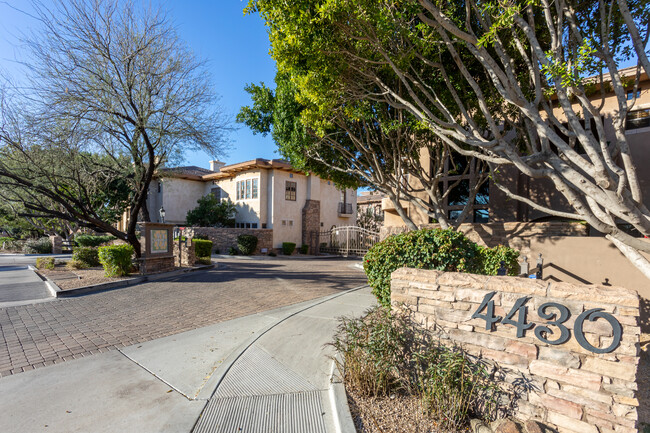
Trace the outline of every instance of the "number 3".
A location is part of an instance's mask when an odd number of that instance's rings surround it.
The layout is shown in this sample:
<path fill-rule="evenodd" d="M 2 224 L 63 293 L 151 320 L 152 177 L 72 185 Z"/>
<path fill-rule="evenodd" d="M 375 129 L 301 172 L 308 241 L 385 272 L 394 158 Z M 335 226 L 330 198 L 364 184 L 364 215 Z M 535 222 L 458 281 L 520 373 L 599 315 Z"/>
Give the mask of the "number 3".
<path fill-rule="evenodd" d="M 534 330 L 536 337 L 542 342 L 553 345 L 558 345 L 566 342 L 570 337 L 570 331 L 562 324 L 567 321 L 570 315 L 569 309 L 565 306 L 555 303 L 545 303 L 540 306 L 538 310 L 538 314 L 541 318 L 549 320 L 548 325 L 552 325 L 558 327 L 560 330 L 560 337 L 556 340 L 549 340 L 542 334 L 553 334 L 552 330 L 546 326 L 539 325 Z M 547 313 L 546 310 L 551 307 L 557 309 L 560 313 L 560 317 L 552 321 L 557 315 L 556 313 Z"/>

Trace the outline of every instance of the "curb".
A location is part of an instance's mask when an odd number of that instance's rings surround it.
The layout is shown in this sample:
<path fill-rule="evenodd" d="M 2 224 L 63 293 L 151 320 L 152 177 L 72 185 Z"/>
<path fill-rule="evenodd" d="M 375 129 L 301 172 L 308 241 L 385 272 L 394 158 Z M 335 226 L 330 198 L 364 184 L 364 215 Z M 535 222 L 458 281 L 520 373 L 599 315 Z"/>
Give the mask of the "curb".
<path fill-rule="evenodd" d="M 150 281 L 158 281 L 166 278 L 170 278 L 187 273 L 201 271 L 216 268 L 215 264 L 210 265 L 204 265 L 199 267 L 183 269 L 164 273 L 132 278 L 111 282 L 103 283 L 65 290 L 61 289 L 54 281 L 43 275 L 37 274 L 43 278 L 48 289 L 54 298 L 59 298 L 72 297 L 87 294 L 117 289 L 135 285 Z M 30 269 L 36 272 L 36 269 L 29 265 Z"/>
<path fill-rule="evenodd" d="M 333 415 L 336 433 L 356 433 L 356 429 L 349 407 L 345 387 L 341 378 L 337 373 L 336 361 L 332 359 L 330 374 L 330 383 L 328 393 L 330 401 L 331 409 Z M 340 359 L 339 355 L 336 355 L 338 359 Z"/>

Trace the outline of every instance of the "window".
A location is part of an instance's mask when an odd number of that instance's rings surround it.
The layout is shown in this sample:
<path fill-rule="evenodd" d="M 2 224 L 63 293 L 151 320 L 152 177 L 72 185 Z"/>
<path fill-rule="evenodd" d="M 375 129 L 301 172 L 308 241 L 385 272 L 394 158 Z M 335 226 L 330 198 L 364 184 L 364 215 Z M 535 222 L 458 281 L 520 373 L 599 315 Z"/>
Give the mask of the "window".
<path fill-rule="evenodd" d="M 287 181 L 285 185 L 285 200 L 296 201 L 296 191 L 297 183 L 292 181 Z"/>
<path fill-rule="evenodd" d="M 636 110 L 628 113 L 626 119 L 626 124 L 625 126 L 626 130 L 632 130 L 646 127 L 650 127 L 650 108 L 648 109 Z"/>
<path fill-rule="evenodd" d="M 221 199 L 221 188 L 219 187 L 215 187 L 211 189 L 211 195 L 213 195 L 216 199 L 220 201 Z"/>
<path fill-rule="evenodd" d="M 252 223 L 251 226 L 251 228 L 256 229 L 258 228 L 258 224 L 256 223 Z"/>
<path fill-rule="evenodd" d="M 640 96 L 641 92 L 640 90 L 636 90 L 636 96 L 635 93 L 634 91 L 628 91 L 626 95 L 628 101 L 631 100 L 635 99 L 635 97 L 638 99 Z"/>
<path fill-rule="evenodd" d="M 254 199 L 258 199 L 259 183 L 259 179 L 255 178 L 253 179 L 249 179 L 237 181 L 236 186 L 237 196 L 237 200 Z"/>

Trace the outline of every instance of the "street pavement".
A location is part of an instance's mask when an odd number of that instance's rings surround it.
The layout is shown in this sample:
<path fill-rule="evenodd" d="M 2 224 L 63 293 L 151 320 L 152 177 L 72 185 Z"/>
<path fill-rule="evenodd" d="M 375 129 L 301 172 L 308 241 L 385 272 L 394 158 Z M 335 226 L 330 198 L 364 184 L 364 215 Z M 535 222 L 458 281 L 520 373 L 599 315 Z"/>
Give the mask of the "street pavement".
<path fill-rule="evenodd" d="M 224 269 L 188 275 L 164 282 L 149 283 L 118 290 L 48 303 L 2 309 L 0 322 L 4 335 L 7 317 L 33 323 L 16 333 L 22 346 L 31 341 L 39 348 L 41 342 L 75 340 L 83 350 L 85 343 L 96 344 L 96 351 L 89 350 L 80 360 L 75 354 L 58 359 L 55 364 L 0 379 L 0 431 L 15 432 L 233 432 L 335 432 L 335 418 L 328 396 L 331 347 L 324 345 L 331 340 L 340 315 L 358 315 L 375 302 L 368 289 L 348 291 L 365 283 L 364 275 L 347 260 L 276 261 L 265 263 L 233 259 L 227 262 Z"/>
<path fill-rule="evenodd" d="M 47 288 L 44 281 L 25 265 L 10 265 L 6 266 L 0 266 L 0 307 L 5 306 L 15 305 L 29 301 L 40 300 L 52 298 L 52 295 Z"/>
<path fill-rule="evenodd" d="M 366 283 L 365 275 L 353 265 L 359 261 L 339 259 L 293 259 L 259 260 L 233 259 L 220 261 L 218 269 L 187 274 L 164 281 L 151 282 L 110 291 L 30 305 L 0 308 L 0 376 L 6 376 L 66 361 L 85 357 L 179 333 L 240 317 L 337 293 Z"/>

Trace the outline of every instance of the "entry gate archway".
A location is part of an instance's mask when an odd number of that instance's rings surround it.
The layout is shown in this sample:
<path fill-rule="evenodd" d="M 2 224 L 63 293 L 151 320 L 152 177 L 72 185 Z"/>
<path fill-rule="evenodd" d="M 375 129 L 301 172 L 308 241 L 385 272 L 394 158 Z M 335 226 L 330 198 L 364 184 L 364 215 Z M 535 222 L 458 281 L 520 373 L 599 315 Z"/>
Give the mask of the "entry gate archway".
<path fill-rule="evenodd" d="M 312 232 L 312 239 L 317 240 L 318 250 L 321 253 L 325 253 L 341 255 L 346 257 L 351 255 L 356 256 L 364 256 L 370 248 L 379 241 L 380 236 L 379 232 L 373 232 L 357 226 L 345 226 L 341 227 L 335 227 L 328 231 Z"/>

